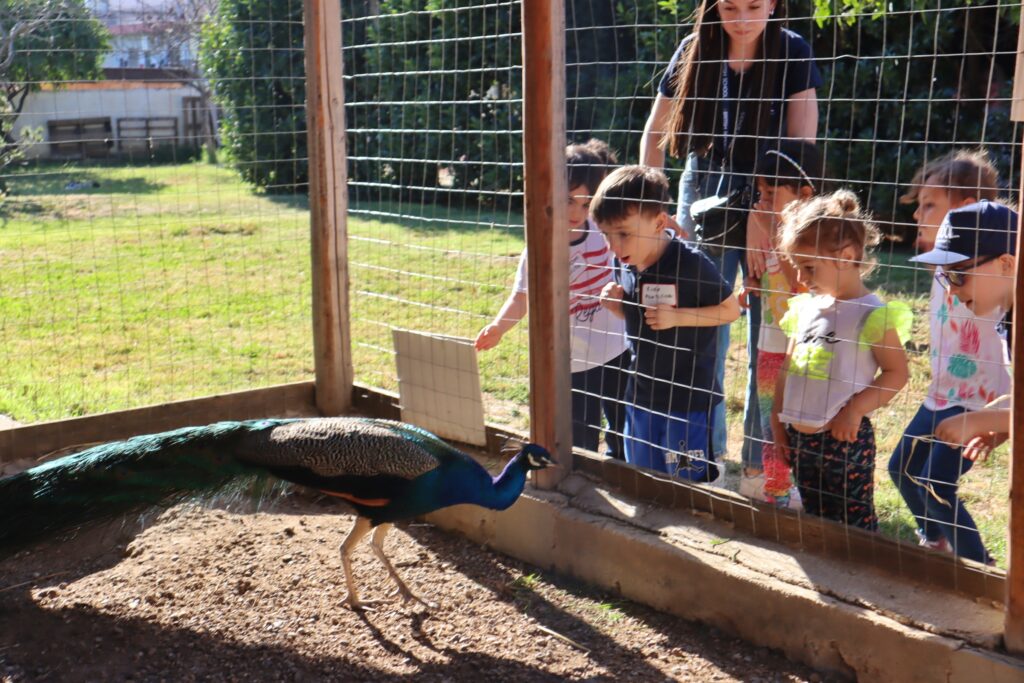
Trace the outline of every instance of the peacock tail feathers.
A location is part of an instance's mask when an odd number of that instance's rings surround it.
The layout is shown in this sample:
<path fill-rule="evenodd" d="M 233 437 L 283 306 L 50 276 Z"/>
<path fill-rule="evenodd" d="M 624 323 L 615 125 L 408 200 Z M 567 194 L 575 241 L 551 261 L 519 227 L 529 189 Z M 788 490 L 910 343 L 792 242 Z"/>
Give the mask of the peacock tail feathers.
<path fill-rule="evenodd" d="M 189 497 L 217 492 L 240 477 L 252 477 L 262 474 L 260 469 L 236 460 L 226 446 L 241 435 L 264 432 L 286 422 L 282 420 L 261 420 L 249 422 L 225 422 L 199 427 L 192 427 L 105 444 L 54 460 L 12 476 L 0 479 L 0 551 L 13 550 L 29 542 L 91 522 L 108 519 L 158 506 L 169 506 Z"/>

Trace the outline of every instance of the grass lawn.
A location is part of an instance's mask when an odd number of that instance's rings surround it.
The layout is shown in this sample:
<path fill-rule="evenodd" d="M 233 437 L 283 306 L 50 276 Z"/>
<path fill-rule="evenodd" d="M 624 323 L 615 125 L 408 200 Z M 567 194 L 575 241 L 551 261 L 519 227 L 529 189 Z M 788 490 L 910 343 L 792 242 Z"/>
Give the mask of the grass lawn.
<path fill-rule="evenodd" d="M 23 422 L 51 420 L 312 378 L 308 209 L 304 197 L 271 197 L 251 192 L 231 170 L 198 164 L 155 166 L 45 165 L 20 168 L 6 177 L 12 190 L 0 213 L 0 412 Z M 394 327 L 470 337 L 495 314 L 507 294 L 522 243 L 521 215 L 420 205 L 360 204 L 349 215 L 353 350 L 357 380 L 381 388 L 396 389 L 391 333 Z M 911 383 L 892 406 L 874 416 L 879 448 L 876 500 L 885 531 L 911 540 L 913 522 L 884 470 L 890 453 L 928 385 L 927 306 L 928 275 L 906 266 L 906 253 L 883 249 L 872 280 L 884 296 L 906 299 L 916 310 Z M 496 348 L 479 356 L 489 419 L 522 428 L 528 412 L 526 325 L 520 325 Z M 991 551 L 1004 563 L 1007 503 L 1006 448 L 964 480 L 963 493 Z M 741 439 L 744 324 L 735 324 L 727 390 L 734 451 Z"/>

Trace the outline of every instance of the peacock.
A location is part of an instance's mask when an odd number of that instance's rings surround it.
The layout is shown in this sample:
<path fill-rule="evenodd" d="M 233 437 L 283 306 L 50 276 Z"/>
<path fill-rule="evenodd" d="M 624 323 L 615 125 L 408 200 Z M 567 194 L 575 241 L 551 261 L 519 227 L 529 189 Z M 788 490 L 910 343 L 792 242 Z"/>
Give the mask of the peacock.
<path fill-rule="evenodd" d="M 342 602 L 355 610 L 365 610 L 373 602 L 360 600 L 349 557 L 360 541 L 372 532 L 371 548 L 388 572 L 404 602 L 412 600 L 433 607 L 408 588 L 384 553 L 384 540 L 392 524 L 456 504 L 473 504 L 496 510 L 508 509 L 522 493 L 528 473 L 554 464 L 548 452 L 537 444 L 526 444 L 495 478 L 473 459 L 428 431 L 406 423 L 371 418 L 338 417 L 236 421 L 191 427 L 104 444 L 44 464 L 0 480 L 0 554 L 13 552 L 31 543 L 89 523 L 216 492 L 241 479 L 267 475 L 312 488 L 347 502 L 357 513 L 356 523 L 339 548 L 348 593 Z"/>

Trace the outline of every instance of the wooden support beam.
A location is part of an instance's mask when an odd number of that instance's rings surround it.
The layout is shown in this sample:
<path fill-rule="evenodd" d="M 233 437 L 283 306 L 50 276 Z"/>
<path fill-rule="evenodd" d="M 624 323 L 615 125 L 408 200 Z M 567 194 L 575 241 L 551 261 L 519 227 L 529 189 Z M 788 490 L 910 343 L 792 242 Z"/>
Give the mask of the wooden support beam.
<path fill-rule="evenodd" d="M 1024 364 L 1011 363 L 1013 379 L 1012 396 L 1011 445 L 1009 471 L 1010 507 L 1007 534 L 1007 552 L 1009 565 L 1006 584 L 1006 611 L 1004 631 L 1004 641 L 1008 652 L 1024 656 Z M 1024 30 L 1019 30 L 1011 118 L 1016 121 L 1024 120 Z M 1021 244 L 1018 237 L 1014 306 L 1017 310 L 1024 301 L 1024 262 Z M 1024 325 L 1014 325 L 1012 329 L 1012 357 L 1016 358 L 1018 350 L 1024 350 Z M 1022 175 L 1020 191 L 1024 192 L 1024 175 Z M 1022 174 L 1024 174 L 1024 160 L 1022 160 Z"/>
<path fill-rule="evenodd" d="M 70 447 L 127 439 L 134 436 L 227 420 L 244 420 L 271 417 L 303 417 L 316 415 L 313 384 L 307 381 L 153 405 L 125 410 L 20 426 L 0 430 L 0 463 L 24 459 L 38 459 Z"/>
<path fill-rule="evenodd" d="M 311 222 L 313 341 L 317 406 L 323 415 L 340 415 L 350 408 L 353 382 L 349 310 L 347 246 L 347 161 L 345 125 L 340 3 L 336 0 L 304 0 L 310 214 Z"/>
<path fill-rule="evenodd" d="M 563 0 L 522 0 L 525 193 L 525 218 L 528 259 L 528 290 L 530 337 L 530 408 L 531 438 L 549 449 L 559 463 L 558 467 L 539 472 L 536 482 L 541 488 L 552 488 L 570 471 L 572 460 L 569 328 L 568 323 L 568 284 L 567 185 L 564 154 L 566 139 L 565 95 L 565 13 Z"/>

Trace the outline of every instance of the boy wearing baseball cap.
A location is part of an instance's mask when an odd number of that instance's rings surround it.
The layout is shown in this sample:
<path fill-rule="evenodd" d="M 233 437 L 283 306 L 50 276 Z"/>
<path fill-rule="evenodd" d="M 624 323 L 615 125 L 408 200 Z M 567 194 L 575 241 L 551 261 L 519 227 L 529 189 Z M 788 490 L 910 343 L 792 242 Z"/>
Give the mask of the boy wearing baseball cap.
<path fill-rule="evenodd" d="M 948 325 L 949 333 L 958 335 L 957 353 L 948 360 L 951 371 L 961 373 L 965 385 L 985 399 L 982 410 L 961 405 L 930 413 L 928 420 L 918 420 L 923 409 L 907 429 L 890 464 L 890 473 L 918 523 L 922 544 L 983 563 L 992 563 L 973 520 L 957 495 L 959 477 L 1008 437 L 1009 409 L 1000 402 L 1006 400 L 1005 374 L 1009 368 L 1018 214 L 1009 207 L 994 201 L 984 200 L 951 210 L 943 221 L 932 249 L 910 260 L 936 267 L 935 277 L 955 302 L 962 303 L 976 317 L 951 320 L 940 311 L 932 311 L 933 324 Z M 1002 358 L 992 358 L 978 353 L 994 335 L 1002 339 Z"/>

